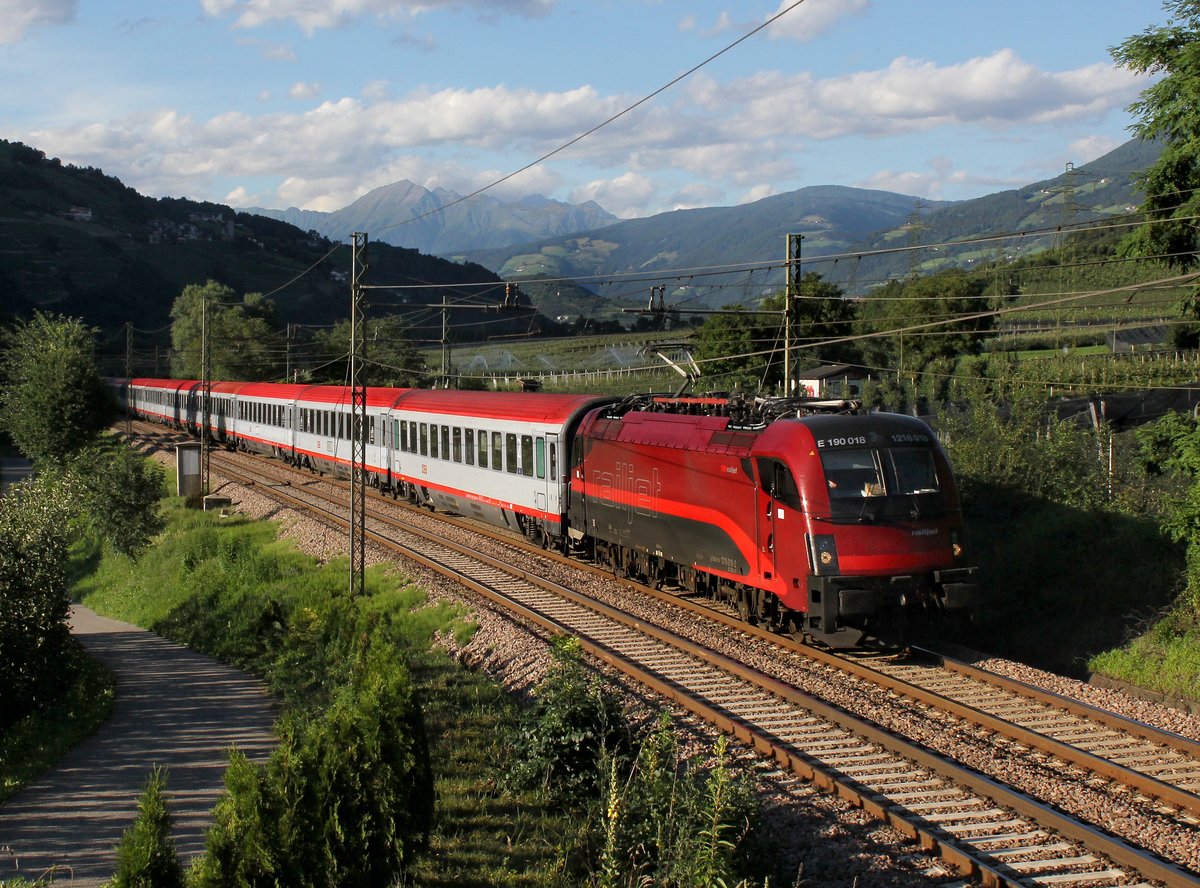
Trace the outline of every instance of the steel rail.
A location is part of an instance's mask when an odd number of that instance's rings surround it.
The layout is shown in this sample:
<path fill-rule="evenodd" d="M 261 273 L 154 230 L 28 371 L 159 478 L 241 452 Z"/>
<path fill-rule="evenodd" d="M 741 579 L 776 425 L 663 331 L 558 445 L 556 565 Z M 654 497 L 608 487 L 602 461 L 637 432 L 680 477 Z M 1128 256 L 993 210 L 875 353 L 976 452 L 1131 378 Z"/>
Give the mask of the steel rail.
<path fill-rule="evenodd" d="M 1200 816 L 1200 796 L 1194 793 L 1013 722 L 867 665 L 753 626 L 709 606 L 620 577 L 638 588 L 639 592 L 767 642 L 952 715 L 1123 785 L 1178 809 Z M 1187 755 L 1200 764 L 1200 743 L 1131 719 L 972 666 L 939 653 L 918 648 L 918 652 L 939 662 L 946 670 L 1125 733 Z M 614 576 L 610 571 L 527 544 L 523 539 L 498 532 L 465 519 L 442 515 L 438 518 L 458 527 L 481 533 L 496 541 L 577 569 L 609 577 Z M 263 459 L 262 463 L 287 474 L 297 470 L 280 468 L 275 461 Z M 348 486 L 338 478 L 325 478 L 326 483 Z M 376 519 L 398 526 L 396 520 L 377 515 Z"/>
<path fill-rule="evenodd" d="M 767 675 L 652 624 L 553 583 L 457 544 L 448 547 L 522 580 L 553 591 L 622 624 L 673 646 L 683 646 L 691 655 L 838 726 L 924 768 L 1012 810 L 1047 829 L 1078 842 L 1143 876 L 1171 886 L 1200 886 L 1200 880 L 1183 869 L 984 776 L 958 766 L 938 754 L 910 742 Z M 919 816 L 905 816 L 901 808 L 853 779 L 790 746 L 777 743 L 770 734 L 701 700 L 593 637 L 579 638 L 587 652 L 771 758 L 796 775 L 849 801 L 919 842 L 922 848 L 935 852 L 954 867 L 991 885 L 1024 885 L 1023 878 L 1011 876 L 985 862 Z M 458 582 L 551 633 L 572 632 L 559 621 L 524 604 L 514 603 L 508 595 L 370 529 L 368 537 Z M 268 493 L 309 510 L 318 508 L 302 499 L 273 486 Z M 322 519 L 345 528 L 350 522 L 329 510 L 319 509 Z M 229 472 L 253 483 L 253 478 L 235 469 Z"/>

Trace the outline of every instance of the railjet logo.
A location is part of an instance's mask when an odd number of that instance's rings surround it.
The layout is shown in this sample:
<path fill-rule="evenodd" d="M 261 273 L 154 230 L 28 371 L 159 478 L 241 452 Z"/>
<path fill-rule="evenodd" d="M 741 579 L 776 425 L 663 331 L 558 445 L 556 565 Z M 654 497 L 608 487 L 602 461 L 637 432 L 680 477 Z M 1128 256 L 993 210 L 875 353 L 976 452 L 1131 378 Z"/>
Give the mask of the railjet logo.
<path fill-rule="evenodd" d="M 625 514 L 627 524 L 631 524 L 635 515 L 653 518 L 658 517 L 657 503 L 661 490 L 660 474 L 657 468 L 651 470 L 649 477 L 639 477 L 635 465 L 628 463 L 616 463 L 615 472 L 594 470 L 592 485 L 598 492 L 598 497 L 604 504 Z"/>

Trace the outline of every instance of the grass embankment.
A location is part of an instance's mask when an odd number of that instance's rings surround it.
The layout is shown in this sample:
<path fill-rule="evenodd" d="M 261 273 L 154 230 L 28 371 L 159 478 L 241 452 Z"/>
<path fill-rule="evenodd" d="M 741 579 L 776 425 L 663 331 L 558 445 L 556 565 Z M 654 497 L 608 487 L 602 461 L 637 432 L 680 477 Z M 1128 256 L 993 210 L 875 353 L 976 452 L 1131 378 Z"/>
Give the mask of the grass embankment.
<path fill-rule="evenodd" d="M 1156 622 L 1146 631 L 1124 646 L 1098 654 L 1089 661 L 1091 671 L 1178 699 L 1200 702 L 1200 617 L 1195 606 L 1180 603 L 1167 615 Z"/>
<path fill-rule="evenodd" d="M 334 634 L 327 602 L 344 595 L 348 570 L 345 561 L 322 566 L 276 537 L 275 525 L 185 510 L 178 500 L 164 506 L 170 523 L 158 543 L 136 562 L 80 545 L 75 554 L 76 594 L 89 608 L 140 625 L 263 675 L 287 705 L 301 706 L 305 697 L 322 696 L 327 676 L 343 669 L 341 652 L 322 645 L 322 638 Z M 429 851 L 413 862 L 411 884 L 470 886 L 555 884 L 560 866 L 561 839 L 575 828 L 536 793 L 514 792 L 499 785 L 507 757 L 505 738 L 513 734 L 518 715 L 510 699 L 488 678 L 461 668 L 433 641 L 436 632 L 452 633 L 464 640 L 474 629 L 454 607 L 429 603 L 424 592 L 389 567 L 368 571 L 368 595 L 359 601 L 373 625 L 386 624 L 397 644 L 404 647 L 423 707 L 438 801 Z"/>
<path fill-rule="evenodd" d="M 95 731 L 109 717 L 115 697 L 115 682 L 111 673 L 101 664 L 87 655 L 78 645 L 73 645 L 67 670 L 71 675 L 65 696 L 52 708 L 36 711 L 0 733 L 0 802 L 10 798 L 27 783 L 56 762 L 69 750 Z"/>

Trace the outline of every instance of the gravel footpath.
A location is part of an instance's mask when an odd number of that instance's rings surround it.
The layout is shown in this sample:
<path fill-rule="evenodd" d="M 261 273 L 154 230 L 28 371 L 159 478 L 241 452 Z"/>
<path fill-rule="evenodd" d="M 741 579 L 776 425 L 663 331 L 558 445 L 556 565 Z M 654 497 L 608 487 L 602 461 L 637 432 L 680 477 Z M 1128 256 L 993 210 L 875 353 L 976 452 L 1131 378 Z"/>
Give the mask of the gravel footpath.
<path fill-rule="evenodd" d="M 103 884 L 115 872 L 115 847 L 132 821 L 152 767 L 167 768 L 167 791 L 178 853 L 185 866 L 202 850 L 211 810 L 222 790 L 228 750 L 235 746 L 255 761 L 264 761 L 277 741 L 271 728 L 277 712 L 261 683 L 247 674 L 129 624 L 103 617 L 76 604 L 71 613 L 71 630 L 88 651 L 117 676 L 117 697 L 111 717 L 95 734 L 74 748 L 53 768 L 0 807 L 0 881 L 18 877 L 34 880 L 53 870 L 53 882 L 68 881 L 82 888 Z"/>

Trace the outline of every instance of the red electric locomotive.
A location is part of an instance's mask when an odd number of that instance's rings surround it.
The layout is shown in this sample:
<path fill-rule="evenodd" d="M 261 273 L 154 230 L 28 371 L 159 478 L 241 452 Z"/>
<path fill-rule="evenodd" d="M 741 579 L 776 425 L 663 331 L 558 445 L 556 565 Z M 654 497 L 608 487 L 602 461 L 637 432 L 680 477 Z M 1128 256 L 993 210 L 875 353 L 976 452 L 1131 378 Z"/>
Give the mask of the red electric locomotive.
<path fill-rule="evenodd" d="M 928 427 L 915 418 L 895 414 L 807 413 L 814 405 L 796 401 L 746 403 L 734 400 L 640 398 L 591 412 L 574 440 L 568 525 L 572 541 L 618 572 L 730 601 L 746 619 L 842 648 L 872 638 L 903 638 L 908 615 L 968 614 L 977 594 L 974 568 L 966 563 L 960 503 L 946 457 Z"/>
<path fill-rule="evenodd" d="M 421 504 L 471 515 L 604 563 L 617 573 L 730 601 L 744 618 L 842 648 L 870 639 L 905 640 L 907 617 L 969 613 L 977 593 L 975 569 L 967 563 L 958 494 L 945 456 L 929 428 L 914 417 L 857 413 L 850 402 L 634 396 L 619 402 L 599 396 L 373 389 L 369 390 L 367 468 L 373 485 Z M 343 387 L 223 383 L 213 387 L 211 434 L 228 446 L 259 450 L 322 470 L 345 472 L 349 451 L 349 390 Z M 199 383 L 145 379 L 113 382 L 137 413 L 195 431 L 199 425 Z"/>

